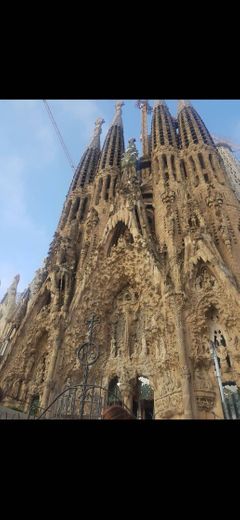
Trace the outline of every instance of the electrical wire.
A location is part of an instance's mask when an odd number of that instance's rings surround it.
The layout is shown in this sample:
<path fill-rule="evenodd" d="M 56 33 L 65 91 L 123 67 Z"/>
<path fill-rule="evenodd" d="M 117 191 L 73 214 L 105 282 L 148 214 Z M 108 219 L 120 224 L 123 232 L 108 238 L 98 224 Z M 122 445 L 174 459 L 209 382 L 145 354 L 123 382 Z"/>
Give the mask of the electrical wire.
<path fill-rule="evenodd" d="M 51 110 L 46 100 L 43 100 L 44 105 L 55 130 L 61 145 L 63 149 L 72 170 L 75 171 L 75 167 L 69 152 L 66 146 L 60 131 L 55 120 Z"/>

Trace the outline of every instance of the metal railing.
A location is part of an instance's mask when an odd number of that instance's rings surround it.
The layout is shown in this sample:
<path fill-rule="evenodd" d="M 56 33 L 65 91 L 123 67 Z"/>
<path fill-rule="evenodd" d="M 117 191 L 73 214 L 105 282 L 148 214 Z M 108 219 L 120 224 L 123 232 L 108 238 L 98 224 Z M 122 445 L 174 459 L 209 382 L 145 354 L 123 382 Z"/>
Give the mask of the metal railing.
<path fill-rule="evenodd" d="M 75 419 L 79 420 L 94 419 L 101 419 L 102 413 L 105 407 L 110 406 L 110 399 L 111 401 L 111 405 L 115 404 L 119 404 L 120 395 L 113 392 L 109 392 L 109 389 L 104 387 L 101 385 L 80 383 L 80 384 L 71 386 L 65 389 L 59 394 L 58 394 L 45 410 L 37 417 L 38 420 L 43 419 Z M 127 406 L 121 402 L 121 406 L 125 409 L 136 419 L 136 417 Z"/>

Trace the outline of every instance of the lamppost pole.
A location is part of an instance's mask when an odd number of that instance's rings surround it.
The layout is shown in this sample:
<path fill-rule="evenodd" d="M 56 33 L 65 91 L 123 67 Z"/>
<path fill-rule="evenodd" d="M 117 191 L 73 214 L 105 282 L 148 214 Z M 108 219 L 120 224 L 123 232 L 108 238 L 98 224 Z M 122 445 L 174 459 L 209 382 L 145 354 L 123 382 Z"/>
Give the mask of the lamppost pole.
<path fill-rule="evenodd" d="M 217 357 L 216 348 L 216 338 L 214 338 L 214 341 L 210 341 L 210 349 L 213 361 L 215 366 L 216 374 L 217 379 L 221 397 L 224 413 L 226 419 L 230 419 L 225 399 L 222 382 L 221 377 L 221 373 Z"/>

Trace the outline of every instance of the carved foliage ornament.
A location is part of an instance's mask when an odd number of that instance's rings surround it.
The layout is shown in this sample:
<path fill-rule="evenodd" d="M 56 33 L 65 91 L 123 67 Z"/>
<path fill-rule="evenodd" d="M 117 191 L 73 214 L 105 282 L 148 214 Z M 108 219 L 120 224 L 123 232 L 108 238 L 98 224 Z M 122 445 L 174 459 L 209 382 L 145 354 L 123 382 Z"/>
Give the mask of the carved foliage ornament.
<path fill-rule="evenodd" d="M 169 188 L 161 195 L 162 201 L 168 207 L 173 203 L 174 203 L 176 196 L 175 192 L 171 190 Z"/>
<path fill-rule="evenodd" d="M 131 138 L 128 142 L 128 146 L 125 153 L 122 155 L 122 159 L 121 164 L 123 168 L 127 166 L 134 165 L 135 165 L 136 162 L 138 157 L 138 152 L 135 144 L 136 140 L 137 139 Z"/>

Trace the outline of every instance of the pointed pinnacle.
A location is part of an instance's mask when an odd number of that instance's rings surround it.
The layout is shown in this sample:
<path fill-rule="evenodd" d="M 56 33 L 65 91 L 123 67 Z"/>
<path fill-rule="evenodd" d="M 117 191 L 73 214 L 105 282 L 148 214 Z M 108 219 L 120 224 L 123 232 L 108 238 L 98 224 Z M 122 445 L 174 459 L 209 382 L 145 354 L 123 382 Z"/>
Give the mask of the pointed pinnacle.
<path fill-rule="evenodd" d="M 191 103 L 190 100 L 179 100 L 178 103 L 178 115 L 181 111 L 181 110 L 187 107 L 191 107 Z"/>
<path fill-rule="evenodd" d="M 166 104 L 165 100 L 155 100 L 154 104 L 154 108 L 158 106 L 166 106 Z"/>
<path fill-rule="evenodd" d="M 124 104 L 124 102 L 122 101 L 117 101 L 115 105 L 115 108 L 116 112 L 113 119 L 111 127 L 112 126 L 116 125 L 118 126 L 122 126 L 122 117 L 121 119 L 122 111 L 122 107 Z"/>
<path fill-rule="evenodd" d="M 100 147 L 100 135 L 102 131 L 102 127 L 103 123 L 105 123 L 104 119 L 100 118 L 99 118 L 95 121 L 95 125 L 93 137 L 89 147 L 93 148 L 97 148 Z"/>

